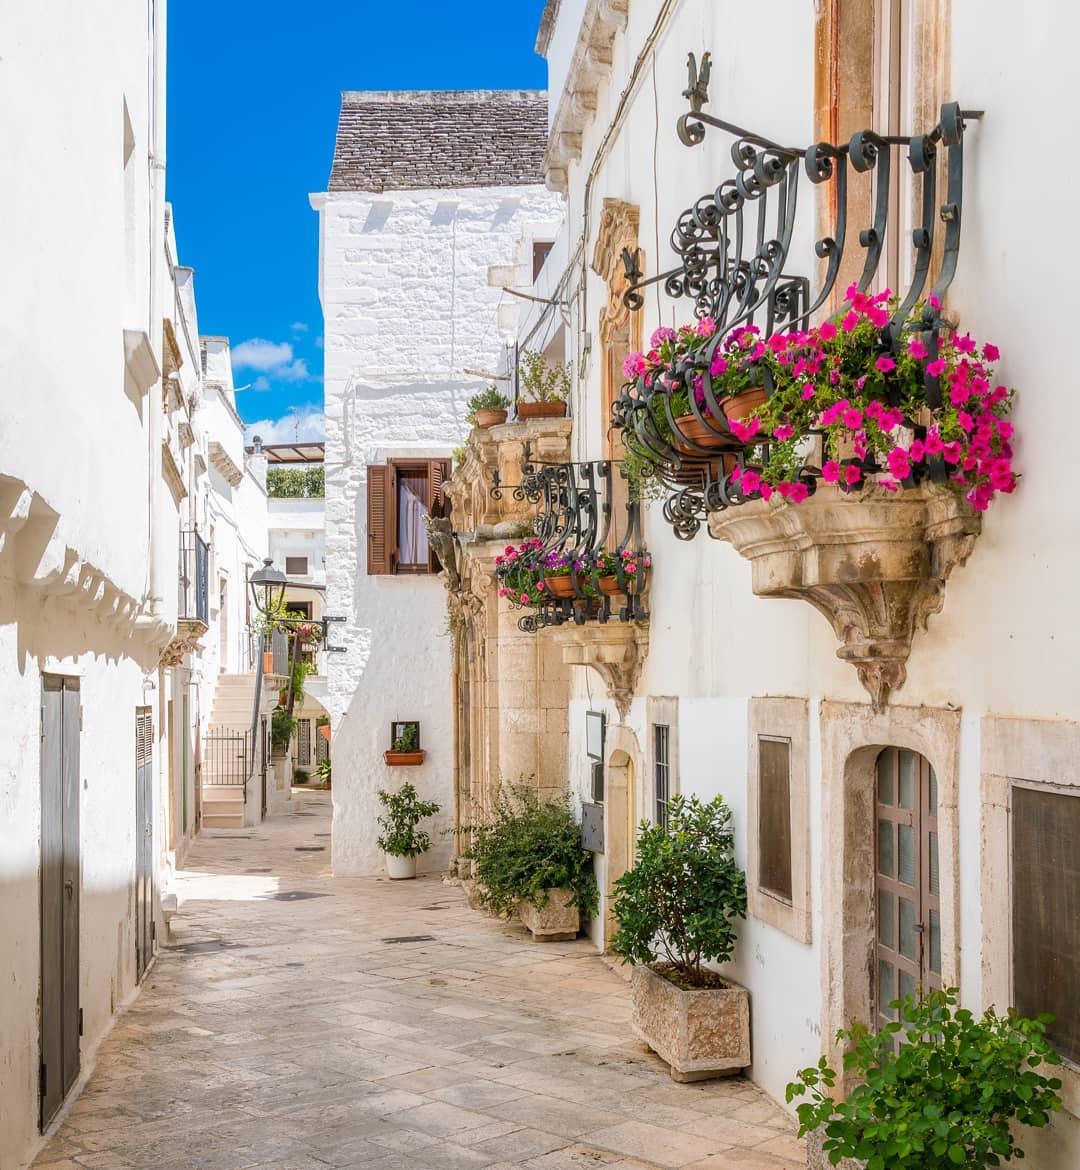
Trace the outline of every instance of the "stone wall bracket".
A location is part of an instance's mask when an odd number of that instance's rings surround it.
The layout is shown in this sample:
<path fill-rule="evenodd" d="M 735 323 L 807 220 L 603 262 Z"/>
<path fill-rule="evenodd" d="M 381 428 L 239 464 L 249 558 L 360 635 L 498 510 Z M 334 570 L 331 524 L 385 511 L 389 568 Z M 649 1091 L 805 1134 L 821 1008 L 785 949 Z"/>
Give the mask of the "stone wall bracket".
<path fill-rule="evenodd" d="M 571 624 L 554 629 L 552 636 L 561 649 L 564 663 L 591 667 L 603 678 L 609 696 L 615 703 L 621 720 L 626 721 L 648 650 L 649 634 L 647 625 L 634 623 L 589 623 L 580 626 Z"/>
<path fill-rule="evenodd" d="M 775 494 L 770 501 L 757 500 L 709 515 L 709 534 L 730 544 L 752 564 L 753 591 L 757 596 L 805 599 L 828 618 L 841 644 L 836 655 L 854 666 L 875 710 L 880 711 L 904 682 L 913 637 L 944 604 L 945 584 L 952 570 L 967 561 L 981 528 L 980 516 L 959 493 L 947 487 L 927 483 L 893 494 L 875 485 L 847 495 L 835 486 L 823 485 L 807 500 L 792 506 Z"/>

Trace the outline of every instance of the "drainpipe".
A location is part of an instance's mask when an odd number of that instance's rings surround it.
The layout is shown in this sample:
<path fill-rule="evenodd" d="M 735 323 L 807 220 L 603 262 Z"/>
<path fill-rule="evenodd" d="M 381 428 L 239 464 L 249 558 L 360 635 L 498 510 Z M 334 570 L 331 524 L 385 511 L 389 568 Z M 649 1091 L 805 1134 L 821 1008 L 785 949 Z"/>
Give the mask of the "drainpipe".
<path fill-rule="evenodd" d="M 150 241 L 148 335 L 155 352 L 161 344 L 163 312 L 159 286 L 164 248 L 164 201 L 166 78 L 166 23 L 165 0 L 152 0 L 152 51 L 149 93 L 151 104 L 149 153 Z M 163 548 L 159 527 L 162 483 L 161 460 L 163 410 L 162 396 L 163 382 L 160 378 L 149 395 L 148 410 L 149 533 L 148 538 L 149 582 L 144 625 L 148 626 L 152 635 L 159 635 L 167 641 L 172 629 L 163 620 L 164 597 L 162 564 Z"/>

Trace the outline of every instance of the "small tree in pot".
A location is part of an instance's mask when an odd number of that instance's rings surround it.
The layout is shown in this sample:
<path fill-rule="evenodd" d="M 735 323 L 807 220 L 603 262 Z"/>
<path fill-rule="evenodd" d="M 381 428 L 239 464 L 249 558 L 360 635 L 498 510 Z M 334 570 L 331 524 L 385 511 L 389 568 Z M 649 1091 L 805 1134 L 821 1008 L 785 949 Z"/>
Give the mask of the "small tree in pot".
<path fill-rule="evenodd" d="M 581 914 L 595 914 L 599 900 L 592 856 L 581 846 L 581 830 L 565 798 L 542 801 L 531 789 L 523 786 L 499 794 L 491 821 L 469 828 L 472 843 L 464 856 L 473 861 L 480 905 L 508 919 L 517 913 L 538 941 L 560 941 L 577 936 Z"/>
<path fill-rule="evenodd" d="M 981 1018 L 957 1007 L 959 990 L 952 988 L 919 997 L 912 995 L 888 1005 L 897 1018 L 877 1034 L 859 1025 L 837 1035 L 851 1047 L 844 1055 L 844 1069 L 861 1080 L 842 1103 L 829 1094 L 839 1079 L 823 1055 L 818 1064 L 802 1070 L 786 1090 L 788 1102 L 809 1092 L 810 1100 L 799 1105 L 800 1135 L 811 1134 L 811 1165 L 865 1166 L 867 1170 L 937 1170 L 950 1165 L 979 1170 L 1025 1156 L 1015 1140 L 1014 1123 L 1042 1128 L 1060 1105 L 1061 1080 L 1040 1075 L 1039 1066 L 1062 1063 L 1044 1037 L 1049 1016 L 1029 1019 L 1013 1015 L 999 1017 L 991 1008 Z"/>
<path fill-rule="evenodd" d="M 699 1080 L 740 1070 L 750 1064 L 748 992 L 720 976 L 704 964 L 731 960 L 736 942 L 736 921 L 746 916 L 746 877 L 735 861 L 731 811 L 720 796 L 706 803 L 695 797 L 676 796 L 669 802 L 667 826 L 642 824 L 638 834 L 635 865 L 615 882 L 614 916 L 619 927 L 611 949 L 626 962 L 633 962 L 633 1030 L 668 1063 L 675 1081 Z"/>
<path fill-rule="evenodd" d="M 419 822 L 438 813 L 441 807 L 435 802 L 419 800 L 414 784 L 406 783 L 396 794 L 380 790 L 377 796 L 387 811 L 377 818 L 383 830 L 377 841 L 378 847 L 385 852 L 388 875 L 393 880 L 416 878 L 416 857 L 430 848 L 430 836 L 426 831 L 416 830 Z"/>

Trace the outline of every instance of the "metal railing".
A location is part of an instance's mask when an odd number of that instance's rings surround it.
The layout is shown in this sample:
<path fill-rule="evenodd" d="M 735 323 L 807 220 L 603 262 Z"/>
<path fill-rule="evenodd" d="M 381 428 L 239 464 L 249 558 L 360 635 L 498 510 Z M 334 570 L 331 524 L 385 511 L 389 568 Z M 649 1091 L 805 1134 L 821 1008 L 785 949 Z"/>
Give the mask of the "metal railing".
<path fill-rule="evenodd" d="M 245 790 L 252 765 L 251 736 L 249 732 L 221 726 L 209 726 L 205 738 L 202 772 L 203 784 L 210 786 L 242 786 Z"/>
<path fill-rule="evenodd" d="M 204 625 L 209 625 L 209 552 L 208 545 L 195 530 L 185 530 L 180 535 L 179 593 L 178 615 L 181 619 L 201 621 Z"/>

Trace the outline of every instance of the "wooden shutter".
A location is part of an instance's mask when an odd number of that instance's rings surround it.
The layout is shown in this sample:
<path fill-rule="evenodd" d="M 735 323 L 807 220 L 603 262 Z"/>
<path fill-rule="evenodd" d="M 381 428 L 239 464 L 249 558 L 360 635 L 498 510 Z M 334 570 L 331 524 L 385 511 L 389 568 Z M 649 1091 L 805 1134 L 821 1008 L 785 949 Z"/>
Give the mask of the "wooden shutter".
<path fill-rule="evenodd" d="M 450 502 L 445 493 L 445 484 L 450 474 L 450 463 L 446 460 L 437 459 L 428 461 L 427 475 L 428 479 L 428 506 L 429 514 L 434 517 L 445 517 L 449 515 Z M 442 566 L 433 549 L 429 554 L 429 570 L 433 573 L 441 572 Z"/>
<path fill-rule="evenodd" d="M 367 470 L 367 512 L 368 546 L 367 571 L 369 575 L 392 573 L 391 560 L 394 538 L 392 522 L 392 483 L 391 468 L 386 465 L 368 465 Z"/>

